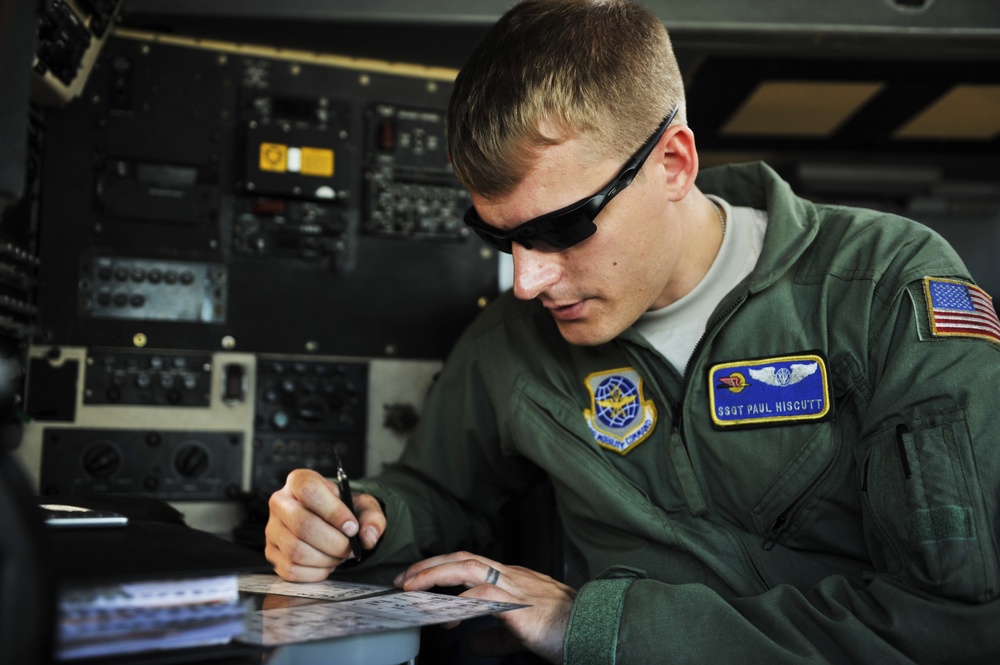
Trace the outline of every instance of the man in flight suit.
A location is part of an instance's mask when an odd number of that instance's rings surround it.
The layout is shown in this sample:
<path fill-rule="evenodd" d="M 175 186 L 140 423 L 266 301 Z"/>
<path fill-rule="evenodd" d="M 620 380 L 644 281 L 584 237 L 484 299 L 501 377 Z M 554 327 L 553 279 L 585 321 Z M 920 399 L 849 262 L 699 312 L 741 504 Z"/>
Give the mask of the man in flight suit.
<path fill-rule="evenodd" d="M 950 247 L 932 231 L 898 216 L 803 201 L 763 163 L 699 170 L 698 152 L 687 119 L 681 78 L 665 29 L 651 12 L 624 0 L 528 0 L 513 7 L 487 34 L 457 78 L 449 113 L 449 143 L 456 174 L 473 195 L 466 221 L 490 246 L 513 254 L 514 288 L 483 312 L 454 348 L 398 465 L 363 484 L 352 514 L 339 499 L 336 486 L 310 471 L 297 470 L 271 499 L 266 554 L 280 576 L 297 581 L 322 580 L 351 555 L 347 537 L 360 534 L 368 565 L 418 561 L 396 580 L 406 590 L 462 585 L 469 596 L 531 605 L 499 616 L 520 644 L 554 663 L 726 662 L 1000 662 L 998 528 L 1000 524 L 1000 427 L 992 400 L 1000 381 L 1000 325 L 991 302 Z M 490 544 L 501 507 L 543 477 L 551 483 L 566 542 L 567 576 L 562 581 L 470 553 Z"/>

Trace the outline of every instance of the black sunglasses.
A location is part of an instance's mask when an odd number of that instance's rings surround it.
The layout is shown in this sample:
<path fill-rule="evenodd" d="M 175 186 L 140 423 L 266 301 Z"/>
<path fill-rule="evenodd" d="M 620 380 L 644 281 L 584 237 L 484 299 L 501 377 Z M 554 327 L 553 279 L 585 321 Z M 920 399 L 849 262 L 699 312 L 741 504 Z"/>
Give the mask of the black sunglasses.
<path fill-rule="evenodd" d="M 627 162 L 616 176 L 603 188 L 593 195 L 562 208 L 527 221 L 510 230 L 499 229 L 484 222 L 473 206 L 465 212 L 464 220 L 488 245 L 502 252 L 511 253 L 513 241 L 527 248 L 548 252 L 559 252 L 579 243 L 593 235 L 596 230 L 594 221 L 603 209 L 616 195 L 629 186 L 672 121 L 678 110 L 676 105 L 655 131 Z"/>

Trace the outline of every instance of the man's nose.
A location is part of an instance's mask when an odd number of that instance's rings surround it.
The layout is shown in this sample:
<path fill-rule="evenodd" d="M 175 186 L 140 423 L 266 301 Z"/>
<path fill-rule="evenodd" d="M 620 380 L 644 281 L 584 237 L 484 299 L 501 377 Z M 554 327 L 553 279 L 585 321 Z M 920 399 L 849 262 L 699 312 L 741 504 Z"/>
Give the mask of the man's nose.
<path fill-rule="evenodd" d="M 516 242 L 512 246 L 513 268 L 513 290 L 516 297 L 523 300 L 530 300 L 537 297 L 550 287 L 559 281 L 562 273 L 557 253 L 545 252 L 527 249 Z"/>

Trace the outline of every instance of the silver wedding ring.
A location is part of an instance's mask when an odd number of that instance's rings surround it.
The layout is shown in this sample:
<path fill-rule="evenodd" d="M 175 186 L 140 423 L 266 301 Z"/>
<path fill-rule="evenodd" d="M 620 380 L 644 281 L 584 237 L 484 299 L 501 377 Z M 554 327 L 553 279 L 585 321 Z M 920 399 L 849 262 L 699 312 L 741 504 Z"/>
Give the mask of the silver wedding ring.
<path fill-rule="evenodd" d="M 500 576 L 500 572 L 496 569 L 489 565 L 485 578 L 485 582 L 489 584 L 496 584 Z"/>

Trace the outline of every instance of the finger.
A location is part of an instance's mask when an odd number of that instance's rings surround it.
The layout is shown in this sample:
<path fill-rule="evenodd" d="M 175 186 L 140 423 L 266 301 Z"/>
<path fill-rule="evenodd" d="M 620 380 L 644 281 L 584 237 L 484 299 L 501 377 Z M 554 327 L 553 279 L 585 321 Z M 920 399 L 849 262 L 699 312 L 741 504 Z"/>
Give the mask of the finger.
<path fill-rule="evenodd" d="M 331 565 L 305 565 L 295 562 L 287 549 L 283 550 L 278 543 L 284 539 L 280 537 L 276 538 L 272 535 L 267 541 L 264 553 L 266 558 L 272 565 L 276 573 L 284 579 L 296 582 L 308 582 L 324 580 L 342 560 L 332 559 L 319 553 L 320 560 L 328 561 Z"/>
<path fill-rule="evenodd" d="M 313 515 L 311 519 L 317 523 L 315 529 L 300 526 L 297 533 L 293 533 L 278 517 L 271 517 L 264 530 L 266 544 L 265 551 L 270 553 L 268 560 L 277 565 L 291 564 L 316 568 L 326 568 L 331 569 L 341 564 L 347 555 L 344 551 L 350 549 L 346 536 Z"/>
<path fill-rule="evenodd" d="M 339 489 L 336 484 L 315 471 L 307 469 L 296 469 L 288 474 L 286 485 L 293 497 L 305 508 L 341 531 L 345 536 L 352 537 L 358 533 L 359 527 L 356 518 L 341 500 L 339 496 Z"/>
<path fill-rule="evenodd" d="M 266 544 L 272 547 L 272 551 L 279 552 L 290 563 L 311 567 L 330 568 L 339 565 L 345 557 L 336 548 L 339 540 L 342 548 L 346 538 L 332 527 L 313 516 L 313 520 L 317 522 L 317 529 L 330 532 L 328 536 L 333 545 L 329 545 L 327 550 L 321 549 L 324 537 L 317 537 L 308 527 L 299 529 L 305 532 L 304 536 L 295 534 L 279 519 L 270 519 L 265 529 Z"/>
<path fill-rule="evenodd" d="M 406 580 L 427 569 L 444 564 L 472 559 L 484 562 L 487 565 L 493 565 L 498 568 L 501 565 L 489 559 L 463 551 L 458 551 L 447 554 L 431 557 L 417 562 L 408 567 L 406 570 L 395 578 L 394 584 L 401 587 Z"/>
<path fill-rule="evenodd" d="M 381 536 L 385 532 L 387 521 L 381 506 L 376 498 L 367 494 L 352 494 L 360 526 L 360 535 L 363 546 L 367 549 L 374 548 Z"/>
<path fill-rule="evenodd" d="M 334 568 L 328 568 L 310 567 L 295 565 L 280 557 L 275 557 L 269 546 L 265 548 L 265 556 L 272 565 L 275 573 L 285 580 L 291 582 L 319 582 L 325 580 L 333 572 Z"/>
<path fill-rule="evenodd" d="M 306 508 L 289 492 L 284 490 L 274 493 L 269 502 L 270 515 L 265 532 L 266 537 L 288 555 L 294 563 L 303 563 L 320 566 L 336 565 L 330 558 L 342 559 L 350 556 L 350 546 L 348 538 L 336 527 Z M 327 560 L 318 560 L 312 551 L 303 545 L 307 545 L 326 556 Z"/>
<path fill-rule="evenodd" d="M 502 588 L 507 582 L 500 569 L 500 564 L 491 565 L 489 561 L 470 558 L 458 561 L 452 561 L 422 569 L 404 580 L 403 585 L 404 590 L 425 590 L 436 587 L 463 586 L 468 589 L 482 585 L 494 586 Z"/>

